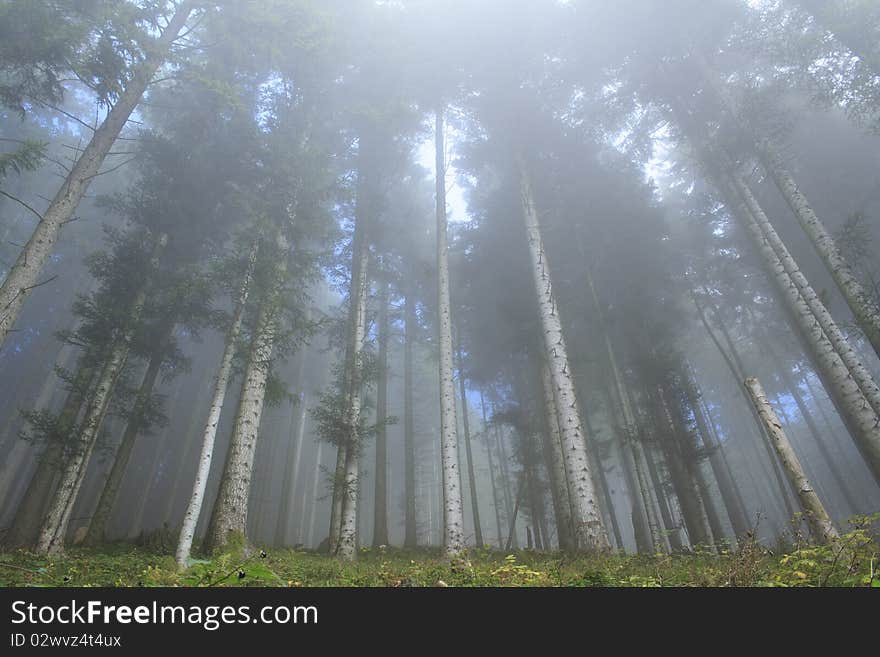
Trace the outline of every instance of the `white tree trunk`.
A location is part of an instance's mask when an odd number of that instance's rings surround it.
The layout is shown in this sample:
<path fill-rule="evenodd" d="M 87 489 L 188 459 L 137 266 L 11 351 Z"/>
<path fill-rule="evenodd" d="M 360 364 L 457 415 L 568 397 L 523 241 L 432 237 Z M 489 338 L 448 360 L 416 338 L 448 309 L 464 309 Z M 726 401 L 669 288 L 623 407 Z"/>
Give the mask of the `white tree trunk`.
<path fill-rule="evenodd" d="M 121 336 L 110 347 L 109 353 L 101 368 L 95 387 L 91 394 L 79 431 L 74 449 L 63 466 L 58 486 L 54 493 L 40 531 L 35 550 L 38 554 L 51 555 L 61 554 L 72 511 L 79 491 L 117 380 L 125 365 L 136 326 L 147 298 L 148 282 L 143 282 L 132 303 L 128 320 Z M 153 270 L 157 268 L 160 253 L 167 244 L 167 234 L 161 233 L 156 240 L 150 263 Z"/>
<path fill-rule="evenodd" d="M 369 252 L 366 227 L 369 209 L 364 210 L 364 194 L 369 193 L 363 186 L 359 192 L 360 215 L 358 219 L 361 225 L 356 248 L 351 291 L 350 330 L 350 340 L 347 351 L 350 355 L 347 359 L 347 404 L 345 425 L 348 434 L 340 445 L 343 452 L 341 480 L 337 477 L 337 499 L 333 500 L 338 504 L 338 536 L 334 546 L 331 533 L 331 551 L 342 559 L 351 560 L 356 559 L 357 535 L 357 509 L 359 481 L 360 434 L 364 356 L 364 344 L 367 327 L 367 312 Z"/>
<path fill-rule="evenodd" d="M 622 444 L 620 445 L 624 466 L 636 476 L 636 486 L 631 487 L 630 495 L 633 501 L 633 512 L 638 515 L 636 522 L 647 528 L 654 551 L 670 550 L 668 539 L 660 530 L 659 523 L 651 501 L 650 490 L 639 453 L 640 447 L 638 440 L 638 426 L 622 376 L 618 366 L 615 352 L 607 329 L 604 325 L 604 315 L 592 277 L 588 271 L 587 280 L 590 289 L 594 308 L 603 327 L 603 337 L 613 381 L 613 388 L 623 414 L 624 432 Z"/>
<path fill-rule="evenodd" d="M 233 425 L 233 430 L 219 490 L 206 537 L 206 547 L 212 551 L 234 542 L 246 540 L 248 504 L 255 452 L 259 431 L 275 335 L 277 330 L 275 313 L 270 300 L 264 300 L 260 309 L 247 363 L 245 370 L 241 396 Z"/>
<path fill-rule="evenodd" d="M 456 556 L 465 550 L 461 480 L 458 453 L 457 426 L 453 361 L 452 326 L 450 305 L 445 178 L 443 111 L 438 108 L 435 125 L 435 160 L 437 233 L 436 237 L 438 314 L 437 323 L 437 335 L 439 350 L 440 438 L 443 490 L 444 552 L 448 558 Z"/>
<path fill-rule="evenodd" d="M 185 512 L 176 552 L 176 560 L 180 567 L 185 567 L 190 554 L 197 524 L 200 516 L 213 458 L 216 435 L 232 370 L 232 366 L 238 339 L 242 327 L 244 311 L 250 291 L 251 281 L 255 268 L 258 246 L 255 244 L 251 252 L 248 267 L 241 285 L 232 320 L 227 332 L 225 348 L 215 382 L 214 391 L 204 432 L 202 446 L 192 493 Z"/>
<path fill-rule="evenodd" d="M 847 302 L 860 327 L 864 332 L 878 356 L 880 356 L 880 308 L 866 291 L 828 232 L 801 191 L 779 155 L 767 142 L 758 147 L 762 162 L 821 258 Z"/>
<path fill-rule="evenodd" d="M 876 413 L 880 414 L 880 391 L 871 374 L 861 362 L 857 354 L 801 271 L 743 179 L 735 174 L 733 180 L 738 190 L 761 229 L 792 280 L 799 289 L 802 296 L 824 332 L 855 380 L 864 396 Z"/>
<path fill-rule="evenodd" d="M 734 213 L 743 221 L 780 291 L 792 318 L 803 337 L 823 378 L 843 417 L 875 477 L 880 479 L 880 420 L 819 323 L 797 286 L 787 272 L 779 257 L 745 201 L 736 197 L 735 185 L 727 194 L 735 205 Z"/>
<path fill-rule="evenodd" d="M 33 233 L 0 286 L 0 345 L 2 345 L 16 321 L 31 290 L 38 286 L 37 278 L 54 249 L 63 226 L 69 222 L 91 182 L 97 175 L 106 157 L 157 70 L 167 56 L 168 51 L 193 10 L 193 2 L 187 0 L 180 5 L 161 36 L 149 47 L 150 53 L 135 72 L 122 94 L 95 132 L 37 225 Z"/>
<path fill-rule="evenodd" d="M 569 497 L 567 477 L 558 421 L 558 416 L 551 377 L 546 363 L 542 363 L 540 367 L 541 371 L 542 385 L 546 421 L 548 429 L 546 436 L 546 443 L 547 457 L 554 511 L 557 523 L 557 533 L 560 549 L 567 551 L 573 550 L 571 501 Z"/>
<path fill-rule="evenodd" d="M 784 469 L 799 497 L 812 532 L 815 538 L 825 545 L 836 542 L 840 537 L 821 501 L 806 476 L 802 466 L 764 392 L 758 380 L 754 378 L 748 378 L 744 382 L 754 405 L 766 427 L 770 442 L 778 454 Z"/>
<path fill-rule="evenodd" d="M 556 400 L 558 419 L 565 459 L 569 494 L 572 506 L 572 525 L 576 550 L 605 552 L 611 548 L 602 520 L 592 476 L 581 417 L 560 319 L 555 299 L 530 181 L 524 161 L 520 157 L 519 162 L 522 206 L 546 351 L 546 357 Z"/>

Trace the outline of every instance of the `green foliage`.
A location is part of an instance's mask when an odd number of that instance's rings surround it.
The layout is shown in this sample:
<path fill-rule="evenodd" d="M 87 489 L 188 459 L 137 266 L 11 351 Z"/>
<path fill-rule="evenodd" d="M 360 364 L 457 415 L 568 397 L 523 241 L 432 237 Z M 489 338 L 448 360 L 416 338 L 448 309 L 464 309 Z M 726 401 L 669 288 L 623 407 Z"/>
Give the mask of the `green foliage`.
<path fill-rule="evenodd" d="M 46 149 L 49 143 L 29 140 L 25 140 L 20 143 L 18 148 L 10 152 L 0 153 L 0 180 L 2 180 L 7 174 L 10 171 L 16 174 L 20 174 L 25 171 L 33 171 L 40 167 L 46 154 Z"/>
<path fill-rule="evenodd" d="M 451 564 L 436 550 L 405 551 L 393 548 L 362 548 L 356 562 L 346 562 L 311 551 L 284 549 L 229 549 L 209 559 L 191 559 L 184 571 L 178 569 L 172 557 L 173 543 L 161 540 L 161 532 L 140 546 L 109 544 L 97 549 L 71 548 L 64 559 L 42 558 L 22 551 L 0 555 L 0 586 L 376 586 L 380 587 L 443 586 L 496 587 L 744 587 L 785 586 L 880 587 L 880 547 L 869 531 L 880 515 L 853 518 L 853 530 L 843 536 L 837 547 L 807 545 L 777 556 L 747 536 L 736 550 L 726 549 L 717 554 L 639 555 L 612 554 L 606 556 L 584 557 L 528 552 L 506 553 L 487 549 L 471 551 L 466 560 Z"/>

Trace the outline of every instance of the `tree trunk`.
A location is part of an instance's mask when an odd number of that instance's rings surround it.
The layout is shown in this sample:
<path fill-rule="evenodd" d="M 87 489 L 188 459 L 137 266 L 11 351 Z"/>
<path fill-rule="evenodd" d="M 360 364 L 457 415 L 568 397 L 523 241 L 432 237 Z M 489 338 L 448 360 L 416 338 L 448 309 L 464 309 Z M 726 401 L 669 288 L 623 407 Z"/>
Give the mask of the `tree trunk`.
<path fill-rule="evenodd" d="M 603 524 L 591 473 L 586 442 L 589 438 L 584 433 L 573 379 L 546 256 L 531 186 L 524 161 L 520 157 L 519 162 L 522 206 L 545 345 L 546 356 L 553 386 L 566 465 L 567 478 L 572 509 L 573 536 L 576 550 L 603 552 L 610 548 L 607 534 Z"/>
<path fill-rule="evenodd" d="M 876 414 L 880 413 L 880 390 L 866 367 L 860 362 L 859 357 L 833 319 L 827 309 L 801 272 L 796 262 L 787 249 L 743 179 L 737 175 L 733 175 L 733 182 L 765 237 L 774 251 L 785 271 L 799 291 L 802 299 L 808 306 L 825 335 L 826 339 L 831 343 L 857 385 L 861 393 Z M 880 427 L 876 437 L 880 435 Z"/>
<path fill-rule="evenodd" d="M 299 467 L 301 454 L 305 436 L 305 426 L 308 409 L 308 396 L 303 392 L 300 396 L 295 432 L 290 431 L 290 443 L 286 460 L 282 486 L 282 497 L 275 532 L 274 544 L 280 546 L 286 546 L 291 513 L 291 504 L 294 498 L 299 478 Z M 298 379 L 302 383 L 302 375 L 301 370 Z"/>
<path fill-rule="evenodd" d="M 755 421 L 755 425 L 758 429 L 758 438 L 760 444 L 756 449 L 765 453 L 772 473 L 777 485 L 779 494 L 779 500 L 785 509 L 786 517 L 790 520 L 795 514 L 795 509 L 789 497 L 790 490 L 782 473 L 778 458 L 770 446 L 766 436 L 766 429 L 744 390 L 737 382 L 737 390 L 742 394 L 747 406 Z M 723 320 L 718 322 L 730 350 L 729 355 L 720 342 L 709 324 L 702 306 L 697 302 L 696 297 L 692 298 L 702 324 L 719 352 L 733 377 L 738 382 L 742 378 L 744 367 L 729 333 L 724 325 Z"/>
<path fill-rule="evenodd" d="M 37 554 L 53 556 L 61 555 L 73 507 L 78 493 L 114 388 L 127 359 L 132 330 L 128 329 L 126 336 L 112 347 L 107 359 L 103 365 L 79 432 L 74 450 L 66 456 L 59 483 L 42 524 L 36 547 Z M 133 319 L 138 315 L 147 295 L 142 292 L 135 300 Z"/>
<path fill-rule="evenodd" d="M 716 439 L 709 427 L 708 421 L 700 404 L 700 392 L 695 381 L 691 379 L 690 385 L 686 385 L 686 392 L 689 404 L 694 414 L 698 430 L 705 448 L 709 453 L 709 463 L 719 488 L 723 502 L 736 537 L 740 538 L 746 535 L 750 530 L 737 488 L 737 484 L 726 467 L 721 445 Z"/>
<path fill-rule="evenodd" d="M 645 545 L 637 545 L 639 551 L 651 553 L 661 549 L 668 543 L 660 532 L 657 520 L 653 512 L 648 486 L 639 457 L 638 433 L 636 421 L 617 361 L 595 285 L 588 269 L 586 273 L 587 284 L 590 289 L 594 310 L 602 327 L 605 349 L 614 383 L 613 389 L 618 403 L 623 415 L 623 436 L 617 431 L 619 446 L 627 479 L 627 484 L 632 502 L 634 533 L 636 537 L 644 536 L 652 543 L 646 551 Z M 615 406 L 611 395 L 609 395 L 609 412 L 612 412 Z M 619 427 L 619 422 L 613 422 L 614 427 Z"/>
<path fill-rule="evenodd" d="M 270 361 L 277 329 L 275 311 L 272 307 L 272 299 L 264 299 L 261 304 L 245 370 L 241 394 L 217 498 L 205 538 L 205 550 L 210 553 L 232 544 L 246 545 L 248 505 L 254 459 L 270 366 Z"/>
<path fill-rule="evenodd" d="M 98 375 L 94 389 L 91 393 L 83 419 L 79 426 L 72 452 L 66 454 L 58 486 L 54 493 L 47 513 L 43 520 L 36 546 L 36 552 L 45 555 L 59 555 L 63 553 L 65 539 L 73 508 L 87 470 L 88 463 L 98 438 L 100 429 L 117 381 L 127 361 L 133 336 L 147 297 L 149 283 L 144 281 L 131 304 L 127 321 L 121 336 L 112 343 Z M 158 236 L 153 249 L 150 264 L 153 271 L 157 268 L 160 255 L 167 243 L 167 235 L 163 233 Z"/>
<path fill-rule="evenodd" d="M 404 315 L 405 326 L 404 349 L 404 474 L 405 531 L 404 547 L 412 549 L 417 547 L 416 504 L 415 469 L 414 422 L 413 393 L 413 344 L 415 336 L 415 309 L 411 294 L 407 292 L 404 301 L 405 308 Z"/>
<path fill-rule="evenodd" d="M 858 323 L 876 353 L 880 358 L 880 308 L 866 291 L 835 243 L 832 237 L 813 210 L 780 156 L 767 142 L 759 147 L 762 163 L 801 225 L 841 292 Z"/>
<path fill-rule="evenodd" d="M 789 269 L 796 267 L 787 251 L 776 252 L 773 243 L 782 250 L 784 246 L 741 180 L 734 184 L 743 199 L 737 213 L 746 225 L 775 280 L 786 302 L 788 310 L 807 346 L 833 398 L 876 479 L 880 482 L 880 419 L 859 384 L 854 374 L 847 366 L 806 299 L 808 295 L 819 300 L 810 288 L 804 295 L 789 273 Z M 759 212 L 761 220 L 753 214 L 753 210 Z M 783 259 L 788 262 L 788 267 L 783 263 Z"/>
<path fill-rule="evenodd" d="M 599 450 L 597 441 L 593 440 L 588 443 L 590 460 L 593 465 L 600 493 L 599 497 L 600 507 L 605 525 L 611 527 L 614 540 L 613 546 L 617 549 L 623 549 L 623 542 L 613 505 L 610 490 Z M 585 412 L 583 418 L 587 435 L 595 435 L 590 420 L 589 412 Z"/>
<path fill-rule="evenodd" d="M 547 429 L 543 443 L 545 456 L 551 485 L 551 494 L 557 526 L 557 533 L 560 549 L 567 552 L 574 550 L 572 533 L 571 505 L 569 497 L 564 458 L 561 442 L 558 421 L 558 417 L 549 370 L 546 364 L 542 363 L 540 368 L 544 407 L 544 416 Z"/>
<path fill-rule="evenodd" d="M 774 448 L 778 453 L 785 470 L 799 496 L 814 537 L 823 544 L 835 543 L 840 537 L 821 501 L 809 482 L 795 453 L 758 380 L 754 378 L 745 379 L 745 385 L 758 412 L 765 423 Z"/>
<path fill-rule="evenodd" d="M 438 106 L 435 119 L 436 234 L 437 286 L 437 337 L 439 349 L 439 370 L 441 454 L 443 490 L 444 553 L 448 557 L 454 557 L 462 553 L 465 548 L 461 476 L 459 464 L 453 357 L 451 310 L 450 306 L 445 177 L 446 173 L 444 150 L 444 110 Z"/>
<path fill-rule="evenodd" d="M 306 360 L 306 352 L 300 351 L 296 372 L 296 385 L 301 389 L 298 398 L 298 413 L 292 411 L 285 464 L 282 480 L 281 500 L 275 529 L 274 544 L 280 546 L 286 545 L 291 511 L 291 503 L 294 496 L 297 483 L 299 461 L 304 437 L 305 424 L 308 407 L 304 390 L 304 375 Z M 294 418 L 296 418 L 296 428 L 294 431 Z"/>
<path fill-rule="evenodd" d="M 139 103 L 146 89 L 193 10 L 194 2 L 185 0 L 179 6 L 163 32 L 154 43 L 148 45 L 149 53 L 143 63 L 138 67 L 124 90 L 77 160 L 61 187 L 40 220 L 35 230 L 8 273 L 0 289 L 0 346 L 4 343 L 19 315 L 25 301 L 31 290 L 39 286 L 37 279 L 53 251 L 63 226 L 68 223 L 92 181 L 99 173 L 100 168 L 132 112 Z"/>
<path fill-rule="evenodd" d="M 666 438 L 660 441 L 664 452 L 675 492 L 680 504 L 692 546 L 713 546 L 714 541 L 706 510 L 699 489 L 693 463 L 688 453 L 681 444 L 681 437 L 677 427 L 682 425 L 674 419 L 662 387 L 657 387 L 657 396 L 659 407 L 659 421 L 667 427 Z"/>
<path fill-rule="evenodd" d="M 126 424 L 125 429 L 113 460 L 113 465 L 104 484 L 84 541 L 84 545 L 97 545 L 104 541 L 107 524 L 112 510 L 135 443 L 141 431 L 140 410 L 153 391 L 165 356 L 157 352 L 151 359 L 137 396 L 134 406 Z"/>
<path fill-rule="evenodd" d="M 387 425 L 388 360 L 389 322 L 388 316 L 389 284 L 386 275 L 382 272 L 383 279 L 380 283 L 378 333 L 379 346 L 378 361 L 378 379 L 376 403 L 376 416 L 377 428 L 376 433 L 373 542 L 373 546 L 388 545 L 389 541 L 388 531 L 387 486 Z"/>
<path fill-rule="evenodd" d="M 216 377 L 213 395 L 205 428 L 197 470 L 192 493 L 185 512 L 176 552 L 176 560 L 180 567 L 185 567 L 190 554 L 196 528 L 201 512 L 213 458 L 215 439 L 232 371 L 232 367 L 238 339 L 242 327 L 244 311 L 250 291 L 251 283 L 255 268 L 259 241 L 252 248 L 249 259 L 249 264 L 240 288 L 232 320 L 227 333 L 224 351 Z"/>
<path fill-rule="evenodd" d="M 317 445 L 315 467 L 313 474 L 312 489 L 309 523 L 307 542 L 308 547 L 313 546 L 317 502 L 318 490 L 318 485 L 321 466 L 322 447 L 322 443 L 318 441 Z"/>
<path fill-rule="evenodd" d="M 500 502 L 496 484 L 495 469 L 492 455 L 491 442 L 492 442 L 489 427 L 487 420 L 486 408 L 482 390 L 480 390 L 480 399 L 482 418 L 482 432 L 486 448 L 489 474 L 491 484 L 493 504 L 496 522 L 496 537 L 499 548 L 503 548 L 503 538 L 500 511 Z"/>
<path fill-rule="evenodd" d="M 459 383 L 463 419 L 464 439 L 466 450 L 467 465 L 475 536 L 476 548 L 482 548 L 484 544 L 479 512 L 478 496 L 473 460 L 469 422 L 469 413 L 464 376 L 463 361 L 460 344 L 457 350 L 458 361 Z"/>
<path fill-rule="evenodd" d="M 38 537 L 46 507 L 50 500 L 59 474 L 66 460 L 65 445 L 61 440 L 52 440 L 46 446 L 38 458 L 37 466 L 14 516 L 10 529 L 5 537 L 3 545 L 8 550 L 33 546 Z M 66 396 L 65 402 L 59 414 L 59 426 L 68 428 L 68 433 L 72 433 L 86 397 L 86 392 L 95 376 L 94 369 L 80 365 L 75 376 L 73 386 Z"/>
<path fill-rule="evenodd" d="M 768 342 L 766 348 L 784 385 L 789 390 L 808 429 L 821 455 L 824 462 L 850 509 L 850 513 L 857 513 L 859 506 L 850 490 L 825 442 L 825 438 L 816 424 L 812 414 L 803 399 L 797 384 L 792 378 L 792 374 Z"/>
<path fill-rule="evenodd" d="M 502 485 L 505 501 L 506 518 L 508 525 L 508 531 L 510 532 L 512 527 L 514 514 L 514 503 L 512 494 L 513 488 L 509 468 L 509 462 L 507 452 L 504 443 L 503 435 L 496 425 L 496 438 L 498 446 L 499 460 L 501 465 Z M 515 548 L 519 548 L 518 539 L 514 531 L 513 536 L 513 544 Z"/>
<path fill-rule="evenodd" d="M 665 528 L 665 533 L 668 537 L 671 552 L 681 552 L 684 547 L 682 529 L 673 517 L 668 498 L 654 458 L 653 450 L 646 448 L 643 452 L 648 471 L 651 481 L 661 519 Z"/>

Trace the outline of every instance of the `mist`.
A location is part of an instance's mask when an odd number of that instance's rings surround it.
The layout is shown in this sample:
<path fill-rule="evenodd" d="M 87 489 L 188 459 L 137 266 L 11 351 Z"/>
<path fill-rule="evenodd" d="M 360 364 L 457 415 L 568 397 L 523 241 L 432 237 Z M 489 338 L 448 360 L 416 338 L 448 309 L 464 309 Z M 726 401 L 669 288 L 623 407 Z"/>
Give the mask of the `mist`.
<path fill-rule="evenodd" d="M 728 555 L 752 546 L 771 557 L 806 545 L 837 546 L 855 531 L 872 540 L 880 498 L 880 8 L 869 2 L 770 0 L 523 0 L 275 1 L 0 0 L 0 540 L 4 551 L 53 556 L 135 548 L 174 557 L 180 569 L 229 550 L 277 550 L 353 561 L 396 551 L 458 559 L 470 555 Z"/>

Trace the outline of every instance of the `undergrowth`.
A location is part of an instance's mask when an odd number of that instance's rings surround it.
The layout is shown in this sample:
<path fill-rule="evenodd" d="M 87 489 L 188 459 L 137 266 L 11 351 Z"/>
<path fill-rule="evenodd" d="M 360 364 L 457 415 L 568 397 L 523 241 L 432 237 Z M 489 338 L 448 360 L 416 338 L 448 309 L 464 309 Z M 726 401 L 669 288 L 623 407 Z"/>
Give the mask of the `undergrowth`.
<path fill-rule="evenodd" d="M 747 536 L 736 549 L 699 549 L 690 554 L 623 555 L 580 557 L 530 551 L 505 552 L 489 549 L 471 550 L 466 561 L 450 564 L 435 550 L 406 551 L 392 548 L 360 549 L 356 562 L 343 562 L 323 554 L 303 550 L 256 548 L 246 557 L 224 554 L 208 559 L 193 559 L 183 572 L 177 568 L 171 553 L 164 545 L 115 543 L 93 548 L 70 548 L 63 558 L 43 558 L 23 551 L 0 554 L 0 586 L 308 586 L 403 587 L 415 586 L 662 587 L 880 587 L 880 548 L 868 530 L 879 519 L 877 515 L 852 519 L 853 528 L 834 546 L 799 544 L 782 553 L 767 548 Z"/>

